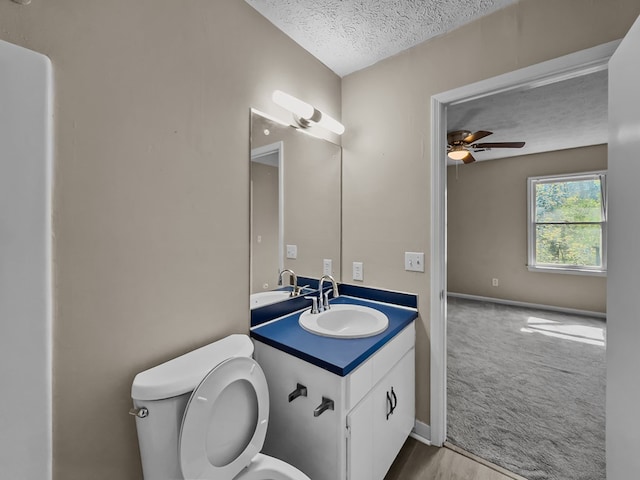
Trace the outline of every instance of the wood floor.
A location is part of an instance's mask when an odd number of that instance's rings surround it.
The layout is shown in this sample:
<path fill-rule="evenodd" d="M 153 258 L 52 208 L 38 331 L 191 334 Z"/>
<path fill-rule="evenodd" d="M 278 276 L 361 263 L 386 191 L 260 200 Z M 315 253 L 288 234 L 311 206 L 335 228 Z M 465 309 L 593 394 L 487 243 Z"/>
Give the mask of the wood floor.
<path fill-rule="evenodd" d="M 508 476 L 447 448 L 429 447 L 409 437 L 385 478 L 385 480 L 513 480 L 514 477 Z"/>

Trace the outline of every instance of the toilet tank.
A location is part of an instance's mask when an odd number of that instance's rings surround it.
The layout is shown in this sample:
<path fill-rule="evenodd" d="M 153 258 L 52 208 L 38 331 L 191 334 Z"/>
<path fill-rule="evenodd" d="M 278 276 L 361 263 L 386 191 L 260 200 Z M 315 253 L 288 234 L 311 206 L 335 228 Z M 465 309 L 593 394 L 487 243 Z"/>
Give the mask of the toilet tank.
<path fill-rule="evenodd" d="M 133 381 L 131 393 L 135 410 L 145 408 L 147 412 L 145 417 L 136 416 L 136 425 L 144 476 L 145 480 L 173 480 L 182 478 L 179 462 L 178 443 L 182 421 L 185 409 L 192 392 L 209 372 L 220 363 L 232 357 L 251 357 L 253 353 L 253 344 L 247 335 L 232 335 L 137 374 Z"/>

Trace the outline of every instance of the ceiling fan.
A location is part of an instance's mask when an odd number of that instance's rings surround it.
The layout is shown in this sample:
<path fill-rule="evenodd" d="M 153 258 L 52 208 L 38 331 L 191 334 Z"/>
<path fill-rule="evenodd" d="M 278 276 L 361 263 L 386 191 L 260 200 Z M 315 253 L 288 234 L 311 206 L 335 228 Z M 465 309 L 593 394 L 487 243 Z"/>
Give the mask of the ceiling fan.
<path fill-rule="evenodd" d="M 447 135 L 447 153 L 448 157 L 454 160 L 461 160 L 466 164 L 476 161 L 471 152 L 475 152 L 482 151 L 494 148 L 522 148 L 526 142 L 506 142 L 484 143 L 473 143 L 478 140 L 493 134 L 493 132 L 480 130 L 474 133 L 465 130 L 451 131 Z"/>

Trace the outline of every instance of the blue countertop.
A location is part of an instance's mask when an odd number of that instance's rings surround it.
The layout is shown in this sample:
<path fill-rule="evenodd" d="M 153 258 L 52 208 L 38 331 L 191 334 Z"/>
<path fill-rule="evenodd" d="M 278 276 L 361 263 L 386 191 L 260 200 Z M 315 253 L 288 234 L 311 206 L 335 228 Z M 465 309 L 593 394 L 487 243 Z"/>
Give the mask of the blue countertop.
<path fill-rule="evenodd" d="M 298 322 L 302 311 L 298 311 L 271 322 L 254 327 L 250 333 L 252 338 L 341 376 L 345 376 L 355 369 L 418 317 L 417 309 L 403 307 L 346 296 L 341 296 L 330 301 L 331 304 L 353 304 L 366 306 L 374 308 L 386 314 L 389 320 L 389 326 L 384 332 L 371 337 L 352 339 L 344 339 L 320 336 L 309 332 L 300 327 Z"/>

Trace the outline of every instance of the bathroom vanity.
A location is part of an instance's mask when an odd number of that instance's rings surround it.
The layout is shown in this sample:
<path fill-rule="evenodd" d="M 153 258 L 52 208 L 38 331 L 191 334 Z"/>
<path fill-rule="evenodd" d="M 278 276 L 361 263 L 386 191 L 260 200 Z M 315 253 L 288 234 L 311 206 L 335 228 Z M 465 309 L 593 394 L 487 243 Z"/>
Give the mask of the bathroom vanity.
<path fill-rule="evenodd" d="M 255 357 L 265 373 L 270 391 L 270 421 L 264 452 L 294 465 L 314 480 L 382 480 L 413 427 L 415 418 L 415 327 L 416 309 L 342 296 L 331 301 L 332 305 L 360 305 L 378 309 L 389 318 L 389 326 L 383 333 L 364 338 L 346 339 L 320 336 L 307 331 L 299 326 L 300 311 L 251 329 L 255 347 Z"/>

